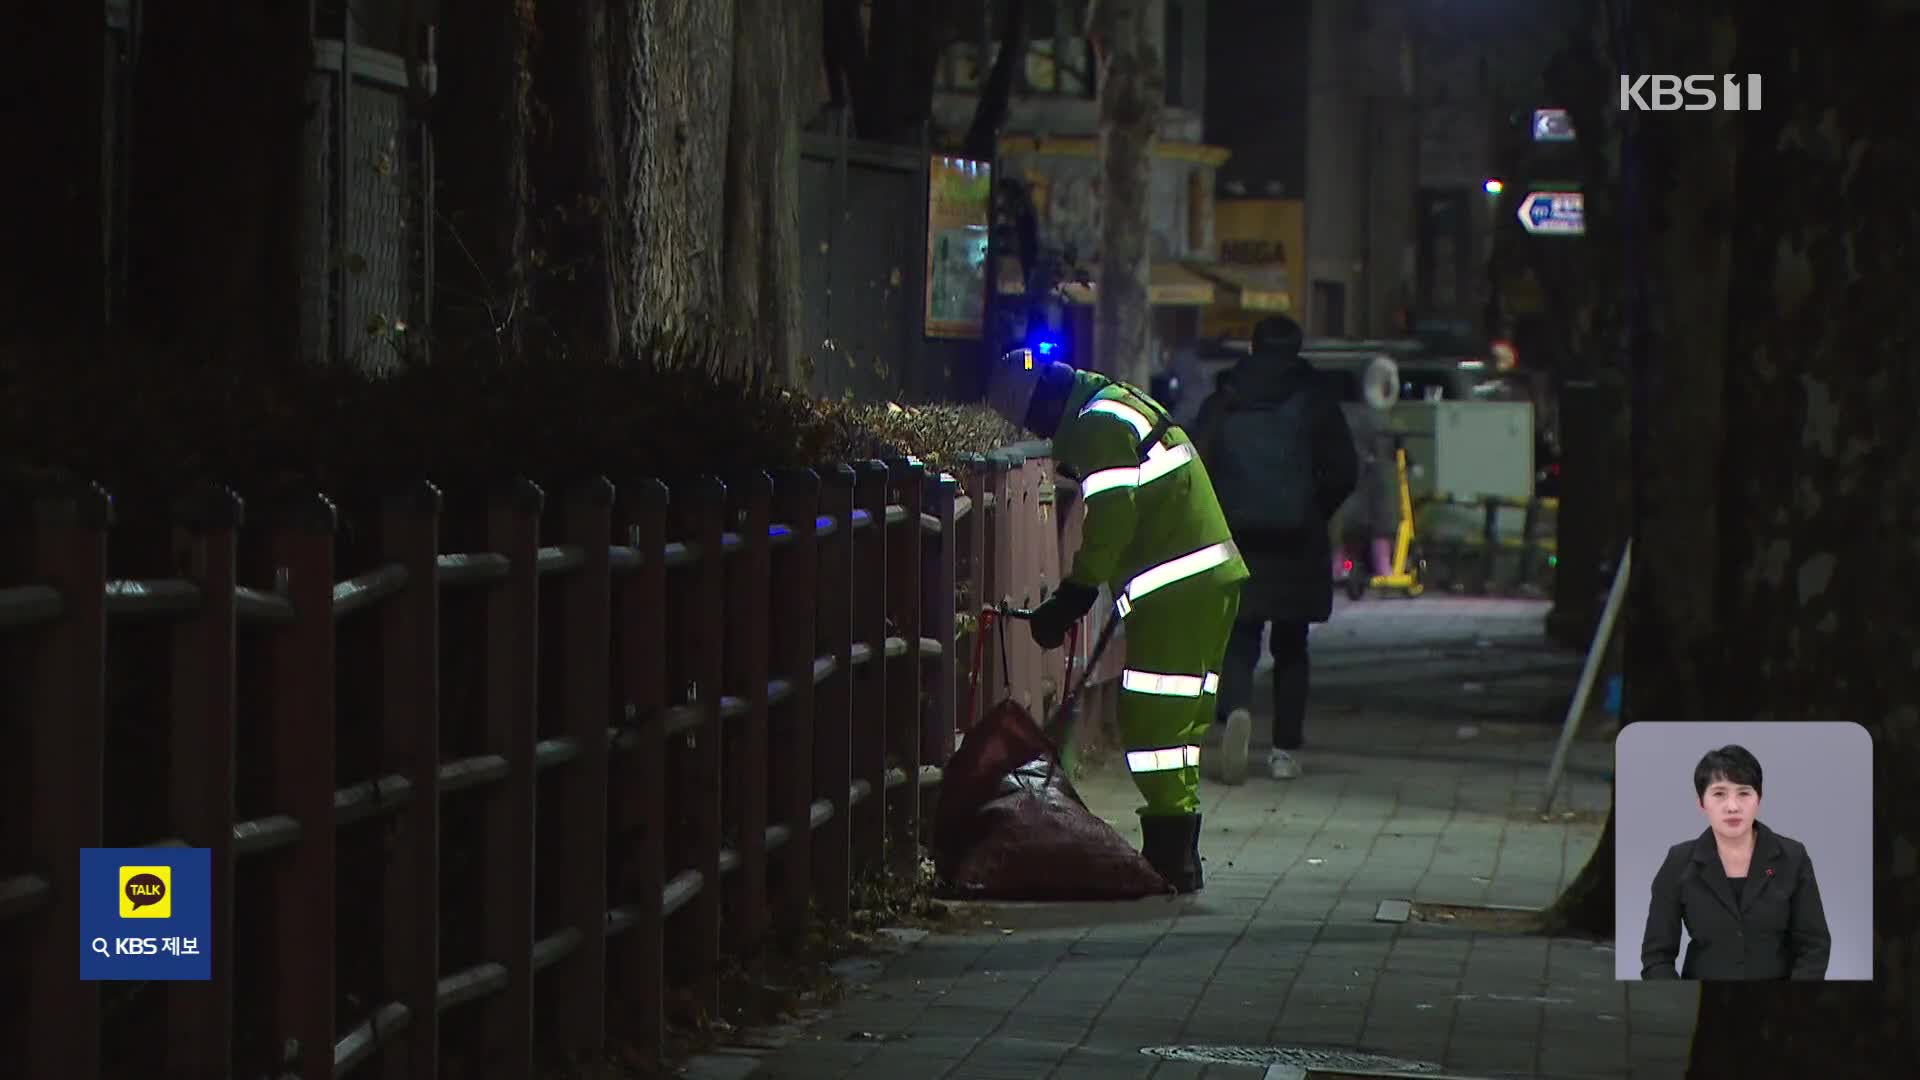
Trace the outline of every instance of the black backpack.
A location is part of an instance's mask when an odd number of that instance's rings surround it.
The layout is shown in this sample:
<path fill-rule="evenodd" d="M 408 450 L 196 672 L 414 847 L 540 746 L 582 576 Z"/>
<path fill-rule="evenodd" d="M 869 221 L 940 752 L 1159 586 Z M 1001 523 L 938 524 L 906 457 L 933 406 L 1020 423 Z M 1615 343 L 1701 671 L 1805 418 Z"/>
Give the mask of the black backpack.
<path fill-rule="evenodd" d="M 1205 452 L 1204 459 L 1218 499 L 1233 533 L 1251 538 L 1264 535 L 1286 536 L 1325 527 L 1316 499 L 1314 449 L 1314 391 L 1303 384 L 1281 400 L 1245 401 L 1229 390 L 1222 416 Z"/>

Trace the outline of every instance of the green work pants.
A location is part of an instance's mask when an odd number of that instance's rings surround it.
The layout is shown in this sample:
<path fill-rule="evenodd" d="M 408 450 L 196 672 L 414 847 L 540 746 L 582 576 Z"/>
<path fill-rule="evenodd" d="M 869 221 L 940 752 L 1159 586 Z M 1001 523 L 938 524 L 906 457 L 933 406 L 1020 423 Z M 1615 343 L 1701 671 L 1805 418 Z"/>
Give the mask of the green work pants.
<path fill-rule="evenodd" d="M 1206 575 L 1160 588 L 1134 605 L 1124 620 L 1125 663 L 1118 706 L 1119 731 L 1126 747 L 1126 765 L 1145 801 L 1141 816 L 1178 816 L 1198 813 L 1199 743 L 1214 718 L 1220 665 L 1240 604 L 1240 582 L 1221 583 Z"/>

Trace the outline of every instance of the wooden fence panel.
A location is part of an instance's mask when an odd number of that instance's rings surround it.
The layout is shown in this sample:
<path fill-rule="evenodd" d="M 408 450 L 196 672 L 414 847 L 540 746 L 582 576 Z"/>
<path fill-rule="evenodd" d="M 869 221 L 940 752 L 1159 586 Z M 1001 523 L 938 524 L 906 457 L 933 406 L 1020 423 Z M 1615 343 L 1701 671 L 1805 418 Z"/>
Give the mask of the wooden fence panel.
<path fill-rule="evenodd" d="M 958 646 L 964 651 L 961 662 L 967 665 L 958 676 L 977 684 L 971 713 L 957 717 L 957 731 L 963 733 L 977 723 L 988 704 L 994 687 L 985 681 L 987 659 L 978 636 L 993 630 L 982 626 L 979 617 L 983 609 L 997 605 L 998 599 L 991 591 L 992 574 L 989 562 L 989 539 L 996 512 L 991 491 L 992 470 L 988 459 L 982 455 L 970 455 L 965 461 L 961 475 L 965 493 L 972 510 L 960 524 L 964 539 L 964 569 L 960 571 L 967 602 L 961 606 L 965 613 L 975 617 L 973 632 Z M 976 653 L 980 654 L 981 671 L 975 672 L 972 667 Z"/>
<path fill-rule="evenodd" d="M 394 819 L 390 862 L 382 897 L 384 965 L 388 987 L 406 1010 L 407 1024 L 399 1044 L 383 1054 L 382 1067 L 387 1080 L 439 1075 L 440 887 L 440 599 L 438 559 L 441 492 L 425 480 L 379 502 L 377 548 L 384 570 L 399 582 L 378 613 L 382 653 L 383 757 L 410 795 Z"/>
<path fill-rule="evenodd" d="M 769 724 L 770 608 L 773 573 L 771 538 L 772 481 L 766 472 L 754 471 L 737 478 L 729 487 L 727 523 L 737 530 L 726 562 L 728 599 L 726 679 L 727 703 L 722 712 L 723 793 L 725 801 L 723 833 L 737 861 L 722 869 L 727 876 L 723 915 L 724 947 L 736 953 L 748 952 L 761 938 L 766 924 Z"/>
<path fill-rule="evenodd" d="M 856 474 L 852 468 L 842 465 L 825 470 L 821 477 L 818 513 L 822 524 L 832 529 L 819 541 L 815 653 L 831 661 L 832 669 L 820 684 L 813 704 L 815 797 L 826 802 L 832 813 L 812 838 L 811 878 L 820 916 L 832 921 L 844 920 L 849 914 L 851 883 L 853 750 L 854 717 L 852 645 L 856 637 L 853 620 L 855 534 L 852 528 Z"/>
<path fill-rule="evenodd" d="M 633 1047 L 653 1051 L 664 1045 L 665 890 L 668 878 L 666 834 L 673 819 L 665 807 L 668 703 L 667 668 L 669 626 L 668 489 L 656 480 L 626 485 L 619 505 L 626 543 L 616 607 L 618 661 L 613 682 L 620 706 L 620 733 L 614 744 L 619 751 L 610 765 L 610 911 L 608 919 L 610 996 L 608 1010 L 610 1034 Z"/>
<path fill-rule="evenodd" d="M 772 739 L 772 760 L 779 764 L 772 771 L 769 794 L 774 822 L 767 837 L 779 870 L 773 915 L 782 934 L 792 934 L 804 927 L 812 898 L 812 849 L 817 791 L 815 710 L 817 685 L 831 674 L 822 666 L 815 625 L 820 596 L 819 581 L 821 484 L 813 470 L 784 471 L 776 477 L 774 513 L 781 525 L 779 561 L 770 599 L 775 672 L 781 684 L 782 700 Z"/>
<path fill-rule="evenodd" d="M 919 587 L 923 638 L 932 642 L 937 651 L 927 662 L 931 687 L 926 695 L 920 742 L 922 763 L 942 767 L 955 748 L 956 718 L 955 688 L 957 643 L 955 631 L 956 603 L 959 482 L 951 473 L 928 473 L 923 487 L 922 558 Z"/>
<path fill-rule="evenodd" d="M 611 548 L 614 487 L 602 477 L 569 490 L 563 503 L 562 546 L 555 561 L 567 575 L 558 581 L 562 638 L 558 641 L 562 718 L 556 744 L 567 756 L 546 782 L 559 785 L 560 829 L 551 869 L 543 859 L 536 862 L 540 874 L 557 876 L 557 927 L 544 938 L 567 948 L 552 970 L 550 1015 L 557 1049 L 565 1060 L 576 1063 L 599 1055 L 605 1040 L 608 801 L 608 732 L 615 718 L 611 705 Z"/>
<path fill-rule="evenodd" d="M 107 534 L 113 516 L 109 496 L 93 484 L 71 481 L 7 493 L 13 520 L 26 523 L 33 533 L 25 547 L 29 584 L 0 591 L 11 595 L 0 614 L 0 634 L 26 641 L 19 687 L 0 689 L 0 701 L 19 710 L 19 723 L 28 736 L 32 781 L 27 821 L 2 824 L 9 849 L 28 852 L 31 873 L 7 879 L 10 914 L 25 919 L 25 925 L 7 928 L 31 945 L 25 968 L 33 991 L 23 996 L 25 1059 L 31 1077 L 98 1077 L 101 1059 L 100 986 L 76 979 L 75 945 L 80 933 L 78 848 L 102 846 L 104 793 Z M 16 869 L 0 866 L 0 876 Z"/>
<path fill-rule="evenodd" d="M 295 1050 L 294 1067 L 302 1078 L 332 1077 L 335 1059 L 336 856 L 335 835 L 335 706 L 337 633 L 333 608 L 336 513 L 331 503 L 315 493 L 283 508 L 269 534 L 268 557 L 276 572 L 275 591 L 292 606 L 292 623 L 272 629 L 267 654 L 271 693 L 267 716 L 271 779 L 279 812 L 289 815 L 299 828 L 291 849 L 274 855 L 272 897 L 274 976 L 271 1011 L 276 1030 Z"/>
<path fill-rule="evenodd" d="M 489 960 L 504 967 L 504 985 L 483 1000 L 481 1018 L 487 1075 L 503 1078 L 528 1076 L 533 1068 L 533 977 L 536 768 L 539 601 L 539 525 L 545 493 L 531 482 L 517 481 L 487 500 L 486 533 L 489 549 L 506 560 L 506 576 L 487 596 L 485 623 L 485 751 L 504 760 L 504 780 L 475 794 L 485 800 L 482 902 L 483 947 Z"/>
<path fill-rule="evenodd" d="M 702 478 L 684 485 L 674 499 L 682 536 L 688 537 L 689 550 L 697 553 L 680 613 L 687 652 L 687 704 L 694 707 L 697 724 L 684 735 L 687 747 L 680 764 L 684 820 L 679 851 L 678 894 L 691 894 L 669 940 L 675 944 L 690 1007 L 699 1017 L 717 1014 L 721 907 L 724 890 L 722 878 L 722 688 L 724 681 L 726 593 L 725 538 L 726 487 L 717 478 Z"/>
<path fill-rule="evenodd" d="M 926 666 L 921 652 L 922 620 L 919 580 L 922 567 L 920 516 L 924 499 L 925 465 L 912 458 L 889 461 L 889 503 L 886 514 L 886 567 L 885 586 L 888 622 L 884 738 L 886 760 L 887 868 L 896 875 L 913 875 L 919 862 L 921 723 Z"/>
<path fill-rule="evenodd" d="M 856 465 L 853 562 L 857 569 L 852 600 L 853 653 L 852 758 L 853 821 L 852 848 L 854 874 L 865 876 L 884 867 L 886 840 L 886 735 L 888 666 L 885 659 L 888 616 L 886 518 L 888 472 L 885 463 L 870 460 Z"/>
<path fill-rule="evenodd" d="M 336 581 L 336 511 L 318 494 L 283 504 L 260 531 L 243 531 L 242 501 L 226 488 L 203 488 L 177 504 L 171 579 L 108 583 L 109 499 L 91 484 L 30 491 L 0 527 L 25 534 L 24 561 L 1 572 L 0 631 L 27 640 L 27 682 L 7 700 L 25 717 L 33 768 L 26 835 L 9 822 L 5 841 L 34 860 L 24 874 L 0 867 L 0 918 L 36 919 L 25 1057 L 30 1076 L 97 1079 L 102 1060 L 99 987 L 72 979 L 77 848 L 127 840 L 102 836 L 106 624 L 119 616 L 171 617 L 167 810 L 155 840 L 212 849 L 215 884 L 212 981 L 168 984 L 166 1069 L 213 1076 L 234 1068 L 237 995 L 258 995 L 289 1075 L 436 1076 L 443 1068 L 440 1013 L 473 1001 L 484 1073 L 520 1078 L 550 1057 L 581 1064 L 605 1054 L 609 1037 L 644 1056 L 666 1046 L 668 966 L 690 1019 L 715 1014 L 722 955 L 756 948 L 770 924 L 789 935 L 815 914 L 844 920 L 861 874 L 918 875 L 923 797 L 970 718 L 956 712 L 972 656 L 958 617 L 1005 599 L 1030 607 L 1053 560 L 1033 554 L 1060 525 L 1031 519 L 1036 470 L 997 455 L 934 474 L 913 459 L 692 482 L 671 493 L 656 480 L 569 488 L 554 513 L 558 544 L 542 546 L 545 493 L 521 480 L 475 504 L 485 552 L 442 554 L 442 496 L 430 483 L 403 484 L 369 505 L 371 570 Z M 374 919 L 386 999 L 340 1019 L 340 921 L 341 829 L 387 827 Z M 363 617 L 380 651 L 372 772 L 336 790 L 340 625 Z M 239 634 L 263 636 L 263 761 L 271 804 L 262 818 L 236 823 Z M 234 967 L 234 860 L 269 854 L 271 968 Z M 443 794 L 479 799 L 479 889 L 442 897 Z M 441 664 L 479 668 L 479 744 L 450 761 L 441 718 Z M 474 656 L 442 661 L 443 592 L 459 585 L 484 590 Z M 478 922 L 480 955 L 463 971 L 444 971 L 440 944 L 453 903 Z M 1020 634 L 1011 668 L 989 647 L 981 697 L 991 701 L 1008 675 L 1030 696 L 1039 652 Z M 272 571 L 271 588 L 243 587 L 241 569 Z M 540 806 L 551 806 L 556 827 L 536 833 Z"/>
<path fill-rule="evenodd" d="M 197 610 L 174 629 L 169 795 L 171 826 L 167 836 L 211 851 L 212 888 L 211 979 L 205 982 L 175 982 L 167 985 L 168 1062 L 171 1068 L 190 1074 L 223 1075 L 231 1068 L 233 1001 L 233 893 L 236 688 L 235 684 L 237 539 L 243 513 L 240 498 L 224 488 L 204 488 L 177 503 L 173 550 L 177 571 L 198 593 Z"/>

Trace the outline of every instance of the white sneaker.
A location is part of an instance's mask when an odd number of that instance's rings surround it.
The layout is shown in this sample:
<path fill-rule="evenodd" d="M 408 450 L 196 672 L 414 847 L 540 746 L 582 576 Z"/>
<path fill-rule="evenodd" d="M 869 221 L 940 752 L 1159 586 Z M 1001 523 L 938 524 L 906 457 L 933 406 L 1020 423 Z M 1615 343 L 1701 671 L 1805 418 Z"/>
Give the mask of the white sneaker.
<path fill-rule="evenodd" d="M 1217 763 L 1213 773 L 1218 782 L 1229 785 L 1243 784 L 1247 778 L 1252 717 L 1247 709 L 1235 709 L 1228 714 L 1216 754 Z"/>
<path fill-rule="evenodd" d="M 1301 774 L 1300 762 L 1292 752 L 1273 748 L 1268 754 L 1266 763 L 1269 776 L 1275 780 L 1288 780 L 1298 778 Z"/>

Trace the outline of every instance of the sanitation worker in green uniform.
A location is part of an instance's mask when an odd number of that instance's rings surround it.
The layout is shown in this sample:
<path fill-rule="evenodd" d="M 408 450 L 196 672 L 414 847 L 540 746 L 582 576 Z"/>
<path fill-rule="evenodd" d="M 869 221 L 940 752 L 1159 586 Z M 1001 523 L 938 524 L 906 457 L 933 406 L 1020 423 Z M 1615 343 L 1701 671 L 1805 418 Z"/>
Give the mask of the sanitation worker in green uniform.
<path fill-rule="evenodd" d="M 1063 582 L 1034 612 L 1030 631 L 1041 648 L 1059 648 L 1069 628 L 1092 608 L 1103 585 L 1109 588 L 1123 626 L 1126 659 L 1118 710 L 1128 769 L 1146 803 L 1140 810 L 1145 858 L 1181 892 L 1198 891 L 1203 882 L 1199 849 L 1199 743 L 1213 720 L 1220 663 L 1236 616 L 1241 582 L 1248 577 L 1206 472 L 1186 434 L 1149 395 L 1126 384 L 1018 349 L 1004 357 L 988 377 L 988 402 L 1006 421 L 1051 441 L 1056 468 L 1078 481 L 1085 507 L 1082 543 Z"/>

